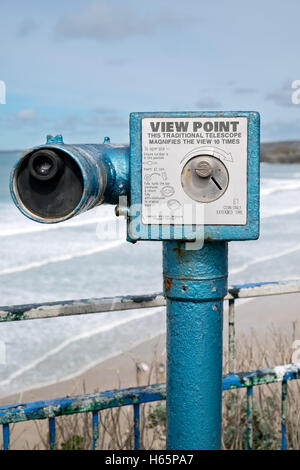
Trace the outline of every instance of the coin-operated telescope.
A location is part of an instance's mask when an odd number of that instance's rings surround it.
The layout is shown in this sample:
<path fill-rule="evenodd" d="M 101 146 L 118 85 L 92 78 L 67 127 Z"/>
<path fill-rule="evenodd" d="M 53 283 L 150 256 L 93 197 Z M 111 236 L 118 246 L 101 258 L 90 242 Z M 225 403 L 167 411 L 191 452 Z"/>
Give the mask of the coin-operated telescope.
<path fill-rule="evenodd" d="M 167 449 L 218 449 L 221 442 L 222 333 L 223 300 L 227 292 L 228 262 L 227 255 L 228 241 L 257 239 L 259 235 L 259 179 L 260 125 L 258 112 L 234 112 L 132 113 L 130 119 L 130 146 L 112 145 L 107 137 L 103 144 L 83 145 L 65 145 L 61 136 L 48 137 L 46 144 L 29 150 L 25 153 L 12 171 L 10 186 L 14 202 L 25 215 L 38 222 L 49 223 L 61 222 L 102 203 L 117 204 L 117 215 L 123 214 L 127 220 L 127 239 L 131 242 L 142 240 L 163 240 L 163 263 L 164 291 L 167 301 Z"/>

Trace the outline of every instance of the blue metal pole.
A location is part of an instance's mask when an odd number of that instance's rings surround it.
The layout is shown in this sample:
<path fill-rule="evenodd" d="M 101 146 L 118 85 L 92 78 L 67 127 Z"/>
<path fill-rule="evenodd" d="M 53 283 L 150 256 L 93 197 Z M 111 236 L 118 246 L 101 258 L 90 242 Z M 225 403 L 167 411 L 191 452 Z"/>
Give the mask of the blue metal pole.
<path fill-rule="evenodd" d="M 185 249 L 185 242 L 169 241 L 163 243 L 164 292 L 167 300 L 167 450 L 204 450 L 219 449 L 221 445 L 222 362 L 223 297 L 227 294 L 228 259 L 228 242 L 217 242 L 205 243 L 202 249 L 198 250 Z"/>

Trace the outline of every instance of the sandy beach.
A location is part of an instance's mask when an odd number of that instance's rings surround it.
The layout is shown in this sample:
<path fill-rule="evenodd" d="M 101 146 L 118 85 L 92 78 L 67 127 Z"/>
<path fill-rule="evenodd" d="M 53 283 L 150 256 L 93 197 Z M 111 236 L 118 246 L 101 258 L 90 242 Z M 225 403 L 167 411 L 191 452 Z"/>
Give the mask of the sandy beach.
<path fill-rule="evenodd" d="M 147 342 L 143 342 L 138 346 L 116 357 L 111 358 L 101 363 L 82 374 L 69 380 L 53 384 L 49 386 L 35 389 L 19 395 L 13 395 L 0 400 L 0 404 L 5 405 L 61 397 L 68 395 L 73 395 L 90 392 L 124 388 L 137 385 L 137 379 L 140 386 L 148 381 L 149 371 L 137 373 L 137 364 L 144 363 L 150 367 L 155 355 L 156 362 L 164 364 L 165 360 L 165 336 L 161 335 Z M 242 338 L 245 334 L 248 338 L 253 333 L 263 340 L 272 334 L 270 328 L 274 327 L 284 334 L 292 334 L 293 327 L 300 340 L 300 293 L 259 298 L 248 301 L 236 301 L 236 339 Z M 12 448 L 18 449 L 27 448 L 33 448 L 39 441 L 39 436 L 34 423 L 19 423 L 14 426 L 12 434 Z M 224 347 L 226 347 L 227 339 L 227 308 L 225 304 L 224 325 Z M 44 422 L 43 427 L 46 431 L 48 423 Z M 292 345 L 291 343 L 290 356 L 292 353 Z"/>

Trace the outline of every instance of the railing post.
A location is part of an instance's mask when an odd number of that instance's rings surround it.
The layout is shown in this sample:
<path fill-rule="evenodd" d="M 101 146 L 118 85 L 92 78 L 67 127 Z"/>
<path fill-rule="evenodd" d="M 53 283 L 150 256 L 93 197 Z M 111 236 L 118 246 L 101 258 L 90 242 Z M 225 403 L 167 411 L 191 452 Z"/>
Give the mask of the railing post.
<path fill-rule="evenodd" d="M 219 242 L 205 243 L 201 250 L 188 250 L 183 242 L 170 241 L 163 244 L 164 293 L 167 299 L 167 449 L 201 450 L 219 449 L 221 445 L 221 410 L 222 388 L 222 345 L 223 299 L 227 293 L 227 279 L 228 271 L 227 242 Z"/>
<path fill-rule="evenodd" d="M 253 388 L 254 387 L 251 386 L 247 387 L 247 421 L 246 442 L 246 449 L 248 450 L 252 450 L 253 446 Z"/>
<path fill-rule="evenodd" d="M 282 383 L 281 398 L 281 450 L 286 450 L 287 448 L 286 435 L 286 424 L 287 404 L 287 381 L 283 379 Z"/>
<path fill-rule="evenodd" d="M 235 299 L 229 299 L 228 318 L 228 372 L 232 374 L 235 370 Z"/>

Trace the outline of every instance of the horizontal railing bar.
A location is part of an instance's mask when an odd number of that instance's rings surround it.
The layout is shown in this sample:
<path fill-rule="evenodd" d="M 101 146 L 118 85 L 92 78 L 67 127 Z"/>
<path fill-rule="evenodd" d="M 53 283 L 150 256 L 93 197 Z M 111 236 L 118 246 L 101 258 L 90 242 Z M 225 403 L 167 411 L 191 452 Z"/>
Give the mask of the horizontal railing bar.
<path fill-rule="evenodd" d="M 277 281 L 271 282 L 251 283 L 229 287 L 228 292 L 227 299 L 234 298 L 247 298 L 264 296 L 286 294 L 296 293 L 300 293 L 300 279 L 290 281 Z"/>
<path fill-rule="evenodd" d="M 157 401 L 165 399 L 165 384 L 157 384 L 144 387 L 122 389 L 75 396 L 27 403 L 21 403 L 4 407 L 0 407 L 0 424 L 47 418 L 84 412 L 97 411 L 117 407 Z"/>
<path fill-rule="evenodd" d="M 223 390 L 227 390 L 253 386 L 267 384 L 289 380 L 295 380 L 300 379 L 300 363 L 296 364 L 290 364 L 280 365 L 270 368 L 263 368 L 253 371 L 247 371 L 232 373 L 223 378 L 222 385 Z"/>
<path fill-rule="evenodd" d="M 156 384 L 143 387 L 116 390 L 76 396 L 26 403 L 22 403 L 0 407 L 0 425 L 16 422 L 47 418 L 84 412 L 97 411 L 109 408 L 146 403 L 155 401 L 164 400 L 166 396 L 166 388 L 165 384 Z M 289 364 L 276 366 L 272 368 L 263 368 L 253 371 L 249 371 L 229 374 L 223 378 L 222 385 L 223 390 L 242 388 L 291 380 L 300 379 L 300 363 L 298 364 Z"/>
<path fill-rule="evenodd" d="M 153 293 L 144 295 L 111 297 L 103 298 L 95 298 L 44 303 L 37 303 L 31 304 L 0 307 L 0 322 L 4 322 L 48 318 L 63 316 L 87 314 L 134 309 L 157 307 L 161 307 L 166 305 L 165 299 L 162 293 Z M 229 288 L 228 295 L 224 298 L 227 300 L 233 299 L 295 293 L 300 293 L 300 280 L 292 281 L 270 282 L 237 285 Z"/>
<path fill-rule="evenodd" d="M 165 300 L 162 293 L 154 293 L 154 294 L 130 296 L 111 297 L 103 298 L 95 298 L 44 303 L 39 303 L 31 304 L 0 307 L 0 322 L 26 320 L 48 318 L 63 316 L 86 314 L 135 309 L 165 306 Z"/>

